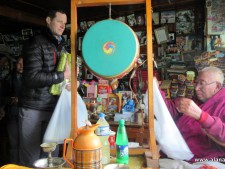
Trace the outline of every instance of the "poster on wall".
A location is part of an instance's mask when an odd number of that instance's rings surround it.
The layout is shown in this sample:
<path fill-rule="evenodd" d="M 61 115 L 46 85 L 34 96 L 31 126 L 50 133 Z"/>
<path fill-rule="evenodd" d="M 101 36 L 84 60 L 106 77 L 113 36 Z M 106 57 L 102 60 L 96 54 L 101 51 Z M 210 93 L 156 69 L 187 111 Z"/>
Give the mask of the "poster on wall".
<path fill-rule="evenodd" d="M 175 23 L 175 11 L 162 11 L 161 14 L 161 20 L 160 18 L 161 24 L 166 23 Z"/>
<path fill-rule="evenodd" d="M 222 42 L 222 38 L 223 36 L 218 34 L 216 35 L 211 35 L 207 36 L 206 43 L 207 43 L 206 48 L 207 46 L 207 51 L 210 51 L 208 52 L 216 50 L 216 47 L 220 47 L 225 44 Z"/>
<path fill-rule="evenodd" d="M 159 12 L 154 12 L 152 15 L 153 26 L 154 25 L 158 25 L 159 23 Z"/>
<path fill-rule="evenodd" d="M 211 35 L 224 34 L 225 32 L 225 21 L 224 23 L 225 17 L 225 9 L 224 11 L 225 5 L 225 1 L 223 0 L 208 0 L 206 1 L 207 15 L 207 22 L 208 34 Z"/>
<path fill-rule="evenodd" d="M 181 35 L 195 33 L 195 18 L 194 11 L 192 10 L 181 10 L 176 12 L 176 33 L 177 35 Z"/>
<path fill-rule="evenodd" d="M 186 50 L 190 51 L 191 50 L 195 50 L 196 52 L 200 52 L 202 51 L 203 41 L 202 36 L 200 35 L 187 35 L 189 36 L 185 37 L 186 43 L 185 41 L 186 45 Z"/>

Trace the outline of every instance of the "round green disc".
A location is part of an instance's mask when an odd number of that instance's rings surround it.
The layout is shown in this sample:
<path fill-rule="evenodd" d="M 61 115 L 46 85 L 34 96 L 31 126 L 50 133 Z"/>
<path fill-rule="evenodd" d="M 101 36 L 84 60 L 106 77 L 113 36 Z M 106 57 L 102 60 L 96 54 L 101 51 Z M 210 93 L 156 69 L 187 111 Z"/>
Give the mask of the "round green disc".
<path fill-rule="evenodd" d="M 108 79 L 119 77 L 123 74 L 127 73 L 133 67 L 137 57 L 139 53 L 139 42 L 135 33 L 129 26 L 122 22 L 115 20 L 109 19 L 107 20 L 99 21 L 90 28 L 86 33 L 83 39 L 82 44 L 82 52 L 85 63 L 92 73 L 100 77 Z"/>

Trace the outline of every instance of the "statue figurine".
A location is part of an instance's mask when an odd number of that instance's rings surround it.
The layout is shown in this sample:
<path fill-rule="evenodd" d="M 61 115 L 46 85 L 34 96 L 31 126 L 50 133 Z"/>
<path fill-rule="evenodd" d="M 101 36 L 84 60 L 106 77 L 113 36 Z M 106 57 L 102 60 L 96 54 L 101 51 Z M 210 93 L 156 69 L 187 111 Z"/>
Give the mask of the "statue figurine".
<path fill-rule="evenodd" d="M 135 107 L 133 99 L 129 99 L 125 105 L 124 104 L 123 110 L 129 112 L 134 112 L 135 111 Z"/>

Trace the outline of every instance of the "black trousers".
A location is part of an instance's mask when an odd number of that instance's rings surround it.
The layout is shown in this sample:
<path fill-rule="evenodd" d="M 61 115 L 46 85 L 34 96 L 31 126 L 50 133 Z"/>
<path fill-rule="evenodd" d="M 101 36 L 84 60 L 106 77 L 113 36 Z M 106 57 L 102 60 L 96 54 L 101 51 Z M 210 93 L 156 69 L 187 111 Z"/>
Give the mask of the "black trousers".
<path fill-rule="evenodd" d="M 48 124 L 53 112 L 43 111 L 25 108 L 20 108 L 19 115 L 19 164 L 23 166 L 32 167 L 35 161 L 42 158 L 47 158 L 48 154 L 43 152 L 41 147 L 40 146 L 42 143 L 43 137 Z M 58 149 L 59 151 L 58 145 L 56 149 L 52 154 L 53 157 L 58 157 Z"/>

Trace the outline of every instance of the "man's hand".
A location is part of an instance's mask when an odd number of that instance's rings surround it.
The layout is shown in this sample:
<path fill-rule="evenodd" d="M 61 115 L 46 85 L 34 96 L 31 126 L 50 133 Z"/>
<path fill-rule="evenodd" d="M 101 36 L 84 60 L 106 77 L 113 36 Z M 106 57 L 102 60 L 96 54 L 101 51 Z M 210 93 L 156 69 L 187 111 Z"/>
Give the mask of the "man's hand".
<path fill-rule="evenodd" d="M 71 83 L 67 83 L 69 84 L 66 84 L 66 89 L 69 91 L 71 91 Z M 77 81 L 77 89 L 79 87 L 80 83 L 81 82 Z"/>
<path fill-rule="evenodd" d="M 66 87 L 65 88 L 69 91 L 71 91 L 71 83 L 66 84 Z"/>
<path fill-rule="evenodd" d="M 64 74 L 64 80 L 72 78 L 71 77 L 71 69 L 67 61 L 66 64 Z"/>
<path fill-rule="evenodd" d="M 186 98 L 181 98 L 176 102 L 177 108 L 177 110 L 182 113 L 187 115 L 188 116 L 189 116 L 197 120 L 199 120 L 201 116 L 202 110 L 200 109 L 198 105 L 196 105 L 194 101 L 190 99 Z"/>

